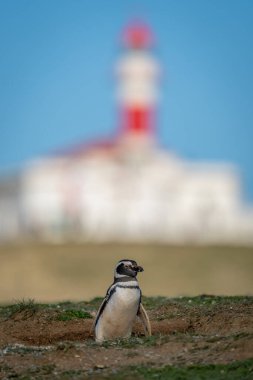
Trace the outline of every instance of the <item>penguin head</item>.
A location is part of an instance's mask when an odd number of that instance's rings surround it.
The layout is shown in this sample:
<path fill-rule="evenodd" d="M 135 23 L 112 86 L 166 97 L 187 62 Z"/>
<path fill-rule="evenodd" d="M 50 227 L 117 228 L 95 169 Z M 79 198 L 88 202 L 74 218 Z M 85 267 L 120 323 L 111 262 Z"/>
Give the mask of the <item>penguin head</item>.
<path fill-rule="evenodd" d="M 115 273 L 114 274 L 115 278 L 118 278 L 127 276 L 132 277 L 136 277 L 138 273 L 138 272 L 142 272 L 144 270 L 142 267 L 137 265 L 136 261 L 127 259 L 123 259 L 118 262 L 115 269 Z"/>

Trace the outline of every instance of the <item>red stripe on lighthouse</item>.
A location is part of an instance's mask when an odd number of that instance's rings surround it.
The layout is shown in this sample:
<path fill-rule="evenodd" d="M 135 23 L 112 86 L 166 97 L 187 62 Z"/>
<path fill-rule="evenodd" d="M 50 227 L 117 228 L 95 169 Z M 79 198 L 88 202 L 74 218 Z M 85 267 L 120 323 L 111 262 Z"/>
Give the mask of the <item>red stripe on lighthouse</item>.
<path fill-rule="evenodd" d="M 153 131 L 153 112 L 149 109 L 138 107 L 131 107 L 133 108 L 126 109 L 123 113 L 123 130 L 125 133 L 138 134 L 151 134 L 149 133 Z"/>

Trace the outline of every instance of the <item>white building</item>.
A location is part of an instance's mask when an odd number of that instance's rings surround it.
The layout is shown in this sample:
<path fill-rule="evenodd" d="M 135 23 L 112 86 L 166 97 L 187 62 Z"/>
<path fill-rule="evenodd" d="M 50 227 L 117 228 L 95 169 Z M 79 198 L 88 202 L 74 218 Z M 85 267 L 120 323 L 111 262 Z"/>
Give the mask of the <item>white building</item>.
<path fill-rule="evenodd" d="M 106 241 L 153 241 L 173 243 L 220 243 L 253 244 L 253 210 L 242 203 L 240 181 L 234 168 L 229 165 L 221 165 L 189 163 L 160 148 L 155 142 L 154 129 L 154 117 L 157 98 L 157 80 L 159 76 L 159 66 L 148 50 L 152 38 L 146 27 L 138 25 L 127 30 L 125 42 L 127 47 L 125 55 L 118 65 L 119 96 L 118 101 L 122 116 L 119 136 L 111 141 L 80 145 L 64 153 L 41 158 L 27 164 L 21 173 L 10 181 L 0 183 L 0 210 L 1 214 L 0 239 L 4 240 L 23 236 L 52 241 L 79 240 Z"/>

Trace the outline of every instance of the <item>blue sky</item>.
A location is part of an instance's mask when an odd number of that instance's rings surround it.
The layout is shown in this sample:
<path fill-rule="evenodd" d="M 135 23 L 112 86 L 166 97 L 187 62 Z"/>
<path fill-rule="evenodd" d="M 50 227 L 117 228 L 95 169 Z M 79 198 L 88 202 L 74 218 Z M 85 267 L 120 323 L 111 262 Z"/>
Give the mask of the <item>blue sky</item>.
<path fill-rule="evenodd" d="M 140 15 L 153 28 L 157 41 L 156 53 L 163 67 L 164 76 L 157 134 L 161 144 L 179 155 L 192 160 L 203 160 L 229 162 L 236 164 L 240 169 L 245 197 L 253 202 L 253 52 L 252 46 L 253 28 L 253 0 L 165 0 L 147 1 L 91 0 L 0 0 L 0 170 L 5 171 L 18 167 L 31 158 L 77 142 L 93 140 L 101 136 L 111 136 L 117 128 L 117 115 L 115 111 L 114 95 L 113 67 L 119 52 L 119 36 L 123 26 L 134 17 Z"/>

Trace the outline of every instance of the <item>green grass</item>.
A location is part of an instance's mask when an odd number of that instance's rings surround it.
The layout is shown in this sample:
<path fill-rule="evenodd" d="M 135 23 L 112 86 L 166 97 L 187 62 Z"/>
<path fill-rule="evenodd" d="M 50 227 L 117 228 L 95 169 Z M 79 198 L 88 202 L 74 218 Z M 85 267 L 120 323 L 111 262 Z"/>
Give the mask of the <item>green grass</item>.
<path fill-rule="evenodd" d="M 145 308 L 150 309 L 154 309 L 167 303 L 170 299 L 171 298 L 159 296 L 155 297 L 150 297 L 142 296 L 142 302 L 145 307 Z"/>
<path fill-rule="evenodd" d="M 143 305 L 148 309 L 155 309 L 161 306 L 174 304 L 178 306 L 193 307 L 197 306 L 201 306 L 210 307 L 220 305 L 226 306 L 237 303 L 248 305 L 246 304 L 252 304 L 253 300 L 253 296 L 221 296 L 207 295 L 203 294 L 198 296 L 190 297 L 160 297 L 162 296 L 154 297 L 147 297 L 143 296 L 142 301 Z"/>
<path fill-rule="evenodd" d="M 210 307 L 215 306 L 219 304 L 226 305 L 228 305 L 238 303 L 242 303 L 247 304 L 252 303 L 253 297 L 251 296 L 221 296 L 207 295 L 203 294 L 205 295 L 201 295 L 193 297 L 183 297 L 171 298 L 171 300 L 186 306 L 212 306 Z"/>
<path fill-rule="evenodd" d="M 235 362 L 226 365 L 222 364 L 216 365 L 206 365 L 172 366 L 167 365 L 162 367 L 146 366 L 138 366 L 124 367 L 117 371 L 104 367 L 94 367 L 91 371 L 79 370 L 55 371 L 56 369 L 55 365 L 33 366 L 21 374 L 12 373 L 12 377 L 24 380 L 33 379 L 50 379 L 54 380 L 63 379 L 69 379 L 76 380 L 89 378 L 95 380 L 101 379 L 114 380 L 191 380 L 252 380 L 253 376 L 253 359 Z"/>
<path fill-rule="evenodd" d="M 0 316 L 7 318 L 10 318 L 20 313 L 24 313 L 24 317 L 30 317 L 34 315 L 39 309 L 39 304 L 35 303 L 36 302 L 32 299 L 21 299 L 23 300 L 19 300 L 14 304 L 0 307 Z"/>
<path fill-rule="evenodd" d="M 208 315 L 212 312 L 217 312 L 218 310 L 230 308 L 231 309 L 238 304 L 245 306 L 245 313 L 251 312 L 246 307 L 253 304 L 253 296 L 222 296 L 202 295 L 199 296 L 191 297 L 178 297 L 174 298 L 158 297 L 143 297 L 143 303 L 146 309 L 154 311 L 154 312 L 159 311 L 159 313 L 155 313 L 153 318 L 159 321 L 169 319 L 180 317 L 187 315 L 189 317 L 196 315 L 196 313 L 201 313 L 202 316 Z"/>
<path fill-rule="evenodd" d="M 0 305 L 0 317 L 7 319 L 17 316 L 18 314 L 22 314 L 23 319 L 29 318 L 35 315 L 39 311 L 43 311 L 49 314 L 49 315 L 53 312 L 57 312 L 57 319 L 61 321 L 66 321 L 76 319 L 84 319 L 93 318 L 89 311 L 97 310 L 99 304 L 97 300 L 94 300 L 94 302 L 73 302 L 67 301 L 59 303 L 52 304 L 47 304 L 37 303 L 31 299 L 27 300 L 23 299 L 18 301 L 14 304 L 8 305 Z"/>
<path fill-rule="evenodd" d="M 217 365 L 194 365 L 179 367 L 174 366 L 152 367 L 142 366 L 130 367 L 122 369 L 113 374 L 94 374 L 93 378 L 100 378 L 116 380 L 144 379 L 173 380 L 249 380 L 253 380 L 253 359 L 244 361 L 231 363 L 226 365 L 221 364 Z"/>
<path fill-rule="evenodd" d="M 95 368 L 89 371 L 81 370 L 71 370 L 59 371 L 54 364 L 39 366 L 33 366 L 22 373 L 18 374 L 9 367 L 6 366 L 1 368 L 10 371 L 10 378 L 16 378 L 21 380 L 40 379 L 50 379 L 54 380 L 63 379 L 71 379 L 76 380 L 89 378 L 95 380 L 101 379 L 124 380 L 130 380 L 134 379 L 139 380 L 220 380 L 252 380 L 253 376 L 253 359 L 240 362 L 236 362 L 226 365 L 199 365 L 179 367 L 172 366 L 154 367 L 138 366 L 126 367 L 116 371 L 112 371 L 107 368 Z"/>
<path fill-rule="evenodd" d="M 147 310 L 156 310 L 163 306 L 175 306 L 176 311 L 176 315 L 174 315 L 174 311 L 164 310 L 164 313 L 159 315 L 159 320 L 178 316 L 186 311 L 190 313 L 192 308 L 198 308 L 202 310 L 202 312 L 206 309 L 207 313 L 211 308 L 232 306 L 239 303 L 246 306 L 253 303 L 253 296 L 222 296 L 200 295 L 201 296 L 189 297 L 179 297 L 175 298 L 161 297 L 142 297 L 142 303 Z M 96 311 L 100 305 L 103 299 L 102 297 L 97 297 L 89 301 L 75 302 L 66 301 L 58 303 L 37 303 L 32 299 L 22 299 L 11 305 L 0 305 L 0 316 L 5 317 L 10 317 L 19 313 L 23 313 L 30 317 L 40 310 L 48 311 L 57 310 L 59 314 L 59 320 L 69 320 L 77 318 L 92 318 L 91 312 Z"/>
<path fill-rule="evenodd" d="M 60 313 L 57 317 L 57 320 L 63 321 L 67 321 L 75 319 L 89 319 L 93 318 L 91 314 L 88 312 L 80 310 L 69 309 L 61 312 Z"/>

